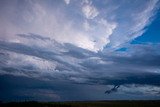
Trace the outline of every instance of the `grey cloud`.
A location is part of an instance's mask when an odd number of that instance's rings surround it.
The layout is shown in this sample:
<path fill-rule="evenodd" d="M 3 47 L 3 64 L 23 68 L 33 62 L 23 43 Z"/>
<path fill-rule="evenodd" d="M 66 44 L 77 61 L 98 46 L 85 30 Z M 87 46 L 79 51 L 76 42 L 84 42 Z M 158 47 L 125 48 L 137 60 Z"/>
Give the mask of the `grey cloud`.
<path fill-rule="evenodd" d="M 114 92 L 117 92 L 119 87 L 120 87 L 119 84 L 118 86 L 114 86 L 112 89 L 105 91 L 105 95 L 106 93 L 109 94 L 110 94 Z"/>
<path fill-rule="evenodd" d="M 120 76 L 115 76 L 111 78 L 112 77 L 100 78 L 90 78 L 90 81 L 88 81 L 92 83 L 96 82 L 94 83 L 98 82 L 97 83 L 101 82 L 101 84 L 112 85 L 118 85 L 133 84 L 137 84 L 146 85 L 144 84 L 149 85 L 153 85 L 160 86 L 160 83 L 156 81 L 160 81 L 160 74 L 148 73 L 135 73 L 137 74 L 133 73 L 119 73 L 118 75 Z"/>
<path fill-rule="evenodd" d="M 133 45 L 135 44 L 128 46 L 129 50 L 128 48 L 129 51 L 121 52 L 104 53 L 100 53 L 99 56 L 98 56 L 103 63 L 98 63 L 98 61 L 96 60 L 91 60 L 89 61 L 85 60 L 85 61 L 81 63 L 81 65 L 87 68 L 91 73 L 91 74 L 88 78 L 88 83 L 107 84 L 117 85 L 128 84 L 142 84 L 155 85 L 159 86 L 160 84 L 156 81 L 160 81 L 159 79 L 160 75 L 160 63 L 159 44 L 155 45 L 154 44 L 146 45 Z"/>
<path fill-rule="evenodd" d="M 0 41 L 0 46 L 1 44 L 0 48 L 4 50 L 6 50 L 18 53 L 27 55 L 32 56 L 38 57 L 44 59 L 53 61 L 52 60 L 58 61 L 58 62 L 67 64 L 68 66 L 72 66 L 68 64 L 61 60 L 56 57 L 56 55 L 58 55 L 57 53 L 46 51 L 44 51 L 40 49 L 32 47 L 27 46 L 23 44 L 17 43 L 12 43 Z"/>
<path fill-rule="evenodd" d="M 35 34 L 30 33 L 28 34 L 17 34 L 17 36 L 18 36 L 29 39 L 35 39 L 46 40 L 50 40 L 50 38 L 49 37 L 45 37 Z"/>
<path fill-rule="evenodd" d="M 43 60 L 49 61 L 52 63 L 56 63 L 56 65 L 55 69 L 51 69 L 51 74 L 56 75 L 56 73 L 54 73 L 54 71 L 59 72 L 58 75 L 61 76 L 56 78 L 59 78 L 64 76 L 69 77 L 66 75 L 70 75 L 70 72 L 73 76 L 75 71 L 75 73 L 81 72 L 81 67 L 76 65 L 78 59 L 76 59 L 82 57 L 90 56 L 90 52 L 91 54 L 92 52 L 79 48 L 70 44 L 68 44 L 62 45 L 55 41 L 47 38 L 43 38 L 39 35 L 34 36 L 34 34 L 30 34 L 26 35 L 25 34 L 21 34 L 21 37 L 27 39 L 33 39 L 33 36 L 35 40 L 36 42 L 36 39 L 40 39 L 44 41 L 47 39 L 47 41 L 53 41 L 53 44 L 51 44 L 56 46 L 54 47 L 61 49 L 61 48 L 65 48 L 68 52 L 54 51 L 47 51 L 37 47 L 33 46 L 32 47 L 21 43 L 17 43 L 11 42 L 0 41 L 1 47 L 0 45 L 2 55 L 1 56 L 1 57 L 3 60 L 4 61 L 0 64 L 4 63 L 1 67 L 2 72 L 3 71 L 6 71 L 7 74 L 16 74 L 16 71 L 18 75 L 19 73 L 23 74 L 27 74 L 28 76 L 35 77 L 34 72 L 37 76 L 40 75 L 39 69 L 35 68 L 33 62 L 33 65 L 19 65 L 15 63 L 16 66 L 8 65 L 6 61 L 12 61 L 13 63 L 17 60 L 12 60 L 12 56 L 12 52 L 18 55 L 24 56 L 20 59 L 18 59 L 19 61 L 23 60 L 24 57 L 25 59 L 25 56 L 34 57 L 40 58 L 43 62 Z M 6 54 L 8 51 L 10 54 L 11 55 L 7 57 L 7 59 L 4 59 L 4 54 Z M 73 58 L 75 58 L 75 63 L 70 63 L 70 57 Z M 73 51 L 79 54 L 76 56 L 72 53 L 69 52 L 72 52 Z M 48 74 L 47 78 L 50 78 Z M 66 56 L 66 59 L 63 58 Z M 6 62 L 6 64 L 5 64 L 4 62 Z M 30 75 L 34 74 L 33 75 L 33 76 Z M 9 58 L 10 57 L 11 57 L 11 59 Z M 71 53 L 69 54 L 67 53 Z M 39 66 L 41 66 L 40 64 Z M 11 71 L 13 72 L 10 72 Z"/>
<path fill-rule="evenodd" d="M 115 51 L 108 53 L 103 52 L 95 53 L 75 46 L 70 44 L 66 44 L 60 45 L 60 46 L 68 51 L 64 52 L 55 52 L 43 50 L 41 48 L 37 48 L 18 43 L 14 43 L 1 41 L 0 43 L 1 53 L 1 57 L 5 61 L 10 60 L 9 58 L 7 59 L 4 58 L 5 51 L 8 51 L 16 53 L 33 57 L 37 57 L 56 64 L 55 68 L 51 70 L 49 74 L 47 72 L 40 76 L 46 75 L 44 77 L 49 79 L 54 78 L 55 75 L 57 79 L 58 78 L 62 78 L 74 82 L 72 83 L 94 84 L 113 85 L 136 84 L 142 84 L 155 85 L 159 86 L 160 84 L 156 81 L 160 81 L 159 79 L 160 75 L 160 61 L 159 44 L 155 45 L 151 44 L 145 45 L 129 45 L 127 51 L 122 52 L 120 51 Z M 1 70 L 8 72 L 14 72 L 18 71 L 24 73 L 28 71 L 28 75 L 34 74 L 38 76 L 41 73 L 35 72 L 40 70 L 32 66 L 18 66 L 14 67 L 3 64 L 3 68 L 1 65 Z M 34 34 L 29 34 L 22 37 L 23 38 L 29 39 L 33 39 Z M 36 39 L 41 39 L 45 42 L 46 38 L 41 38 L 40 34 L 39 36 L 35 36 Z M 53 40 L 47 39 L 48 41 L 52 41 Z"/>
<path fill-rule="evenodd" d="M 133 95 L 138 94 L 141 96 L 142 96 L 145 95 L 143 96 L 153 95 L 159 97 L 160 97 L 159 93 L 160 87 L 159 86 L 149 85 L 141 85 L 133 84 L 131 85 L 125 85 L 121 86 L 120 91 L 120 93 L 124 93 L 129 95 Z"/>
<path fill-rule="evenodd" d="M 78 84 L 73 84 L 68 81 L 65 81 L 61 79 L 58 80 L 58 79 L 51 81 L 46 81 L 39 79 L 25 77 L 21 76 L 17 77 L 9 75 L 1 75 L 0 78 L 0 92 L 1 90 L 2 94 L 0 94 L 0 99 L 4 101 L 23 101 L 27 100 L 31 101 L 35 100 L 42 101 L 68 101 L 93 100 L 93 99 L 96 100 L 103 98 L 101 97 L 105 98 L 105 96 L 103 92 L 105 90 L 105 86 L 88 85 Z M 52 97 L 48 96 L 47 98 L 47 96 L 50 92 L 51 96 Z M 93 93 L 94 91 L 94 95 Z"/>

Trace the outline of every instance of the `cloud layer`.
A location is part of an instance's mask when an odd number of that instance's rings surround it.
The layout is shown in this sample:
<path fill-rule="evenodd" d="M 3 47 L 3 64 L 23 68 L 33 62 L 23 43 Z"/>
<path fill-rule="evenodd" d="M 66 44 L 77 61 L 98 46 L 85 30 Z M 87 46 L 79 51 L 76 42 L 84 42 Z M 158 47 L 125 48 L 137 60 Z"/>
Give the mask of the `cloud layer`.
<path fill-rule="evenodd" d="M 110 84 L 114 85 L 133 84 L 137 84 L 160 85 L 160 84 L 155 81 L 159 81 L 160 71 L 159 65 L 160 63 L 159 59 L 160 57 L 160 52 L 158 51 L 159 47 L 159 44 L 154 45 L 152 44 L 149 45 L 133 44 L 129 46 L 127 51 L 118 51 L 108 52 L 101 53 L 103 52 L 95 53 L 75 46 L 71 44 L 60 44 L 48 38 L 43 38 L 39 35 L 30 34 L 30 35 L 20 34 L 21 38 L 35 41 L 39 40 L 46 41 L 52 41 L 52 48 L 56 47 L 55 50 L 49 50 L 48 46 L 45 47 L 37 46 L 37 44 L 31 46 L 19 43 L 6 42 L 0 41 L 1 55 L 1 74 L 10 74 L 27 76 L 40 77 L 44 77 L 44 79 L 57 78 L 63 78 L 77 83 L 98 84 Z M 150 81 L 145 81 L 148 80 Z"/>

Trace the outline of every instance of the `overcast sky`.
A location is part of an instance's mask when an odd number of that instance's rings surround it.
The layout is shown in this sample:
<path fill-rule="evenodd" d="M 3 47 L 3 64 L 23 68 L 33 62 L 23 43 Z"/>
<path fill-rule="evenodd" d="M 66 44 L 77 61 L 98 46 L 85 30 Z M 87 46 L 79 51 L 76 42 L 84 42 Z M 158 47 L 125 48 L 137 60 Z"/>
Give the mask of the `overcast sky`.
<path fill-rule="evenodd" d="M 160 11 L 159 13 L 160 4 L 159 0 L 0 0 L 0 93 L 0 101 L 22 101 L 26 100 L 49 101 L 83 100 L 110 100 L 114 99 L 118 100 L 129 99 L 160 99 Z"/>

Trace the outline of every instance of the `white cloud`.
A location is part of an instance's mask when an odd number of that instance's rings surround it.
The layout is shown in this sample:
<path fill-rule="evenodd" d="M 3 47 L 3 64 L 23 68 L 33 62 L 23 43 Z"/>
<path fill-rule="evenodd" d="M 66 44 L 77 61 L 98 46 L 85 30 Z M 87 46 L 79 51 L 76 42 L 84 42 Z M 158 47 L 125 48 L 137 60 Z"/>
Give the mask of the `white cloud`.
<path fill-rule="evenodd" d="M 7 0 L 2 6 L 0 12 L 5 14 L 0 16 L 1 22 L 0 21 L 1 26 L 0 31 L 0 39 L 12 42 L 23 43 L 27 43 L 30 45 L 34 45 L 35 43 L 31 41 L 25 41 L 14 35 L 18 34 L 31 33 L 39 34 L 45 37 L 48 37 L 57 41 L 61 43 L 72 43 L 72 44 L 82 48 L 97 52 L 103 50 L 106 45 L 111 44 L 108 46 L 114 47 L 118 47 L 122 44 L 132 40 L 137 37 L 143 34 L 144 30 L 143 29 L 152 21 L 150 20 L 154 14 L 156 5 L 158 0 L 148 1 L 141 1 L 144 5 L 140 7 L 136 8 L 136 5 L 142 3 L 137 1 L 133 3 L 133 6 L 128 7 L 127 2 L 121 2 L 117 4 L 117 2 L 113 3 L 108 1 L 107 4 L 104 3 L 101 8 L 101 3 L 97 6 L 96 1 L 86 0 L 78 1 L 74 1 L 70 8 L 61 5 L 60 2 L 54 2 L 54 6 L 51 6 L 51 1 L 24 1 L 20 6 L 16 0 L 11 3 L 7 3 Z M 39 44 L 39 47 L 47 46 L 51 45 L 51 43 L 39 41 L 37 39 L 36 44 Z M 70 3 L 70 0 L 65 0 L 66 4 Z M 112 7 L 118 7 L 115 9 L 109 9 Z M 124 10 L 122 7 L 129 8 Z M 64 1 L 61 2 L 64 3 Z M 18 10 L 21 9 L 21 11 Z"/>
<path fill-rule="evenodd" d="M 82 11 L 84 15 L 87 19 L 92 19 L 96 17 L 99 13 L 99 12 L 96 7 L 93 6 L 91 1 L 87 0 L 85 0 L 82 5 Z"/>
<path fill-rule="evenodd" d="M 96 38 L 96 42 L 95 46 L 96 50 L 103 50 L 103 47 L 108 44 L 110 43 L 110 38 L 109 38 L 117 27 L 117 23 L 113 22 L 108 22 L 107 20 L 103 19 L 99 19 L 97 22 L 97 24 L 95 30 L 99 30 L 100 31 L 99 34 L 100 34 L 98 38 Z"/>
<path fill-rule="evenodd" d="M 18 11 L 18 13 L 14 13 L 5 15 L 4 18 L 6 21 L 1 25 L 5 25 L 0 29 L 1 33 L 1 35 L 0 39 L 7 39 L 7 41 L 15 42 L 21 39 L 14 35 L 24 33 L 34 33 L 39 34 L 45 37 L 49 37 L 58 41 L 58 42 L 65 43 L 71 43 L 82 48 L 91 50 L 94 49 L 94 43 L 89 36 L 79 29 L 76 28 L 72 25 L 74 24 L 72 20 L 67 19 L 67 16 L 64 12 L 63 14 L 63 10 L 59 10 L 61 11 L 61 13 L 56 11 L 58 11 L 58 9 L 49 10 L 44 4 L 46 4 L 44 2 L 30 1 L 26 2 L 26 3 L 21 11 L 20 11 L 17 9 L 21 7 L 18 4 L 14 3 L 10 6 L 8 7 L 12 7 L 13 10 Z M 31 41 L 18 41 L 21 42 L 27 43 L 30 45 L 34 45 L 35 43 Z M 15 20 L 16 24 L 15 24 L 9 21 L 12 20 L 9 18 L 12 16 L 13 20 Z M 15 17 L 16 16 L 20 18 L 17 23 L 17 19 L 13 17 Z M 42 41 L 39 41 L 39 46 L 40 45 Z M 38 41 L 36 41 L 37 42 L 38 44 Z"/>
<path fill-rule="evenodd" d="M 112 34 L 114 29 L 117 27 L 117 23 L 112 22 L 108 22 L 108 21 L 104 19 L 101 19 L 97 22 L 103 25 L 105 27 L 106 31 L 106 35 L 108 35 L 108 36 Z M 107 36 L 107 38 L 108 38 L 108 37 Z"/>
<path fill-rule="evenodd" d="M 68 5 L 70 2 L 70 0 L 64 0 L 64 2 Z"/>
<path fill-rule="evenodd" d="M 86 31 L 92 30 L 91 26 L 90 25 L 87 20 L 85 22 L 84 20 L 83 26 Z"/>

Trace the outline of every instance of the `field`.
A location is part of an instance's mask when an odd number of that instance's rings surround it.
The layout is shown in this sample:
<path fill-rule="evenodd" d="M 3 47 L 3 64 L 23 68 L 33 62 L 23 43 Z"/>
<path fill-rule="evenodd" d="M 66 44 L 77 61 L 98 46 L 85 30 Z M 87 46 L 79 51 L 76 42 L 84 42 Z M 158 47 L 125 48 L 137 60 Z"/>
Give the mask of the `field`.
<path fill-rule="evenodd" d="M 160 101 L 92 101 L 90 102 L 50 102 L 46 103 L 42 102 L 16 102 L 6 103 L 2 103 L 1 102 L 0 107 L 160 107 Z"/>

